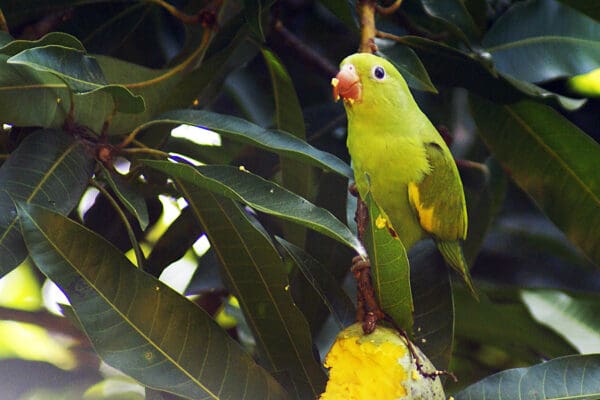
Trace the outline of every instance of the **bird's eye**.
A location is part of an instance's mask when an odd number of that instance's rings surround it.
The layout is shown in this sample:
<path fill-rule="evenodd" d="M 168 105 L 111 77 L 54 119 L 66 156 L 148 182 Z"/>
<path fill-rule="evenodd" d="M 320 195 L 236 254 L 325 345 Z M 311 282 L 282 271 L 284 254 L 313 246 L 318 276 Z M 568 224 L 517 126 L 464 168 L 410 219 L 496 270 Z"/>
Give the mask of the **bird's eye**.
<path fill-rule="evenodd" d="M 380 66 L 375 66 L 372 71 L 372 75 L 375 79 L 379 80 L 383 80 L 385 78 L 386 74 L 384 68 Z"/>

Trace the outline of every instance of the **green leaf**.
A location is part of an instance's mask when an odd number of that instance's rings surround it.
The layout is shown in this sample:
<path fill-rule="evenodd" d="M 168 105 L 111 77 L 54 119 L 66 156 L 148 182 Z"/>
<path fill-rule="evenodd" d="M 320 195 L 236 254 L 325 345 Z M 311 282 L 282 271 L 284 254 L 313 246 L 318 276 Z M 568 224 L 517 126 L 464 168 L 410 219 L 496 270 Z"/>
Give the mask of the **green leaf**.
<path fill-rule="evenodd" d="M 262 24 L 263 5 L 261 0 L 243 0 L 244 10 L 244 16 L 251 30 L 256 38 L 261 41 L 265 41 L 265 36 Z"/>
<path fill-rule="evenodd" d="M 196 168 L 186 165 L 169 162 L 144 160 L 145 164 L 176 178 L 181 179 L 195 186 L 208 189 L 213 192 L 241 202 L 259 211 L 292 221 L 315 230 L 340 242 L 354 249 L 360 254 L 364 254 L 364 249 L 356 237 L 351 233 L 349 229 L 328 211 L 315 206 L 311 203 L 279 186 L 258 176 L 231 166 L 201 166 Z"/>
<path fill-rule="evenodd" d="M 573 99 L 558 95 L 530 83 L 525 82 L 500 74 L 494 70 L 491 61 L 491 55 L 485 52 L 477 53 L 468 53 L 428 39 L 414 36 L 403 36 L 398 41 L 412 48 L 417 54 L 423 63 L 433 82 L 437 86 L 442 85 L 463 87 L 481 96 L 500 103 L 510 103 L 525 98 L 532 98 L 552 105 L 556 105 L 571 110 L 579 108 L 584 104 L 585 100 Z"/>
<path fill-rule="evenodd" d="M 515 78 L 531 82 L 539 82 L 586 73 L 600 66 L 600 24 L 584 15 L 553 0 L 537 0 L 518 3 L 500 17 L 484 37 L 483 45 L 492 56 L 495 65 L 498 70 Z"/>
<path fill-rule="evenodd" d="M 105 362 L 152 388 L 163 390 L 192 399 L 259 398 L 286 399 L 283 389 L 261 368 L 200 308 L 158 280 L 136 268 L 115 248 L 99 236 L 65 217 L 37 206 L 24 206 L 18 210 L 27 246 L 35 263 L 67 296 L 96 351 Z"/>
<path fill-rule="evenodd" d="M 485 237 L 494 219 L 501 208 L 505 197 L 507 184 L 507 177 L 498 161 L 490 157 L 485 164 L 463 161 L 459 162 L 459 170 L 465 193 L 469 223 L 467 238 L 463 244 L 463 250 L 469 265 L 473 265 Z"/>
<path fill-rule="evenodd" d="M 395 45 L 390 48 L 385 49 L 382 55 L 386 58 L 399 70 L 409 86 L 417 90 L 427 91 L 433 93 L 438 93 L 429 76 L 425 68 L 418 57 L 412 49 L 404 45 Z"/>
<path fill-rule="evenodd" d="M 597 296 L 589 295 L 590 296 L 576 294 L 572 296 L 556 290 L 523 290 L 521 294 L 521 298 L 531 314 L 539 323 L 548 327 L 569 342 L 581 353 L 600 353 L 600 323 L 598 317 L 600 310 L 600 303 Z"/>
<path fill-rule="evenodd" d="M 555 359 L 530 367 L 505 370 L 484 379 L 472 385 L 455 395 L 456 400 L 484 399 L 489 400 L 514 399 L 567 400 L 596 400 L 600 395 L 600 354 L 580 356 L 568 356 Z"/>
<path fill-rule="evenodd" d="M 250 327 L 258 347 L 262 362 L 291 393 L 295 393 L 299 400 L 317 397 L 324 387 L 325 376 L 320 366 L 313 356 L 312 341 L 308 324 L 293 302 L 290 293 L 286 274 L 280 256 L 268 235 L 253 217 L 232 201 L 184 182 L 179 182 L 179 187 L 197 219 L 203 227 L 216 253 L 222 267 L 222 275 L 229 288 L 239 301 L 246 321 Z"/>
<path fill-rule="evenodd" d="M 598 3 L 587 0 L 558 0 L 561 2 L 579 11 L 600 22 L 600 6 Z"/>
<path fill-rule="evenodd" d="M 307 253 L 319 261 L 323 267 L 340 286 L 351 268 L 351 261 L 355 253 L 352 249 L 335 240 L 309 229 L 307 236 L 305 247 Z M 312 295 L 312 285 L 297 268 L 290 273 L 290 283 L 295 302 L 305 315 L 315 336 L 320 331 L 329 314 L 329 312 L 319 297 Z M 329 210 L 341 221 L 345 222 L 347 219 L 346 215 L 348 191 L 348 180 L 340 175 L 332 173 L 324 173 L 319 176 L 317 195 L 314 204 Z"/>
<path fill-rule="evenodd" d="M 224 115 L 202 110 L 175 110 L 166 113 L 140 126 L 140 130 L 156 124 L 185 124 L 199 126 L 216 132 L 235 140 L 242 142 L 311 164 L 327 170 L 331 170 L 348 177 L 353 176 L 350 166 L 332 154 L 319 150 L 291 134 L 285 132 L 268 130 L 240 118 Z"/>
<path fill-rule="evenodd" d="M 600 265 L 600 248 L 597 244 L 597 229 L 600 224 L 600 176 L 597 172 L 600 168 L 600 145 L 554 110 L 546 106 L 527 101 L 520 102 L 513 105 L 499 106 L 485 100 L 471 97 L 471 107 L 480 135 L 496 159 L 500 161 L 513 180 L 532 197 L 538 206 L 596 265 Z"/>
<path fill-rule="evenodd" d="M 64 81 L 73 92 L 82 95 L 99 91 L 105 91 L 111 95 L 115 103 L 116 110 L 126 113 L 139 113 L 144 111 L 145 107 L 143 98 L 134 94 L 125 87 L 120 85 L 109 85 L 106 80 L 102 71 L 95 58 L 87 55 L 83 51 L 56 45 L 48 45 L 46 46 L 27 49 L 13 56 L 7 60 L 8 64 L 24 65 L 41 72 L 49 72 Z"/>
<path fill-rule="evenodd" d="M 465 338 L 477 343 L 499 347 L 519 360 L 530 362 L 536 362 L 540 357 L 551 358 L 571 354 L 574 350 L 570 344 L 553 331 L 541 325 L 534 320 L 525 305 L 519 300 L 518 296 L 510 293 L 494 292 L 489 292 L 487 296 L 482 296 L 479 302 L 475 302 L 465 290 L 455 291 L 455 333 L 458 338 Z"/>
<path fill-rule="evenodd" d="M 290 133 L 302 140 L 306 140 L 303 113 L 292 81 L 285 67 L 275 54 L 267 49 L 263 48 L 262 53 L 270 74 L 275 104 L 275 125 L 276 129 Z M 283 186 L 295 193 L 307 199 L 312 199 L 314 183 L 314 176 L 315 172 L 311 166 L 303 162 L 285 157 L 281 157 L 280 161 Z M 303 247 L 306 236 L 306 230 L 296 225 L 285 224 L 284 230 L 288 239 Z"/>
<path fill-rule="evenodd" d="M 21 263 L 28 254 L 18 227 L 18 218 L 13 201 L 23 201 L 45 207 L 66 215 L 77 205 L 92 173 L 94 162 L 82 144 L 61 131 L 51 130 L 38 130 L 25 138 L 18 147 L 0 167 L 0 276 L 9 272 Z"/>
<path fill-rule="evenodd" d="M 352 1 L 348 0 L 320 0 L 318 1 L 342 21 L 347 28 L 353 31 L 358 32 L 358 24 L 353 12 L 354 6 Z"/>
<path fill-rule="evenodd" d="M 437 369 L 447 369 L 451 361 L 454 335 L 455 312 L 449 270 L 435 245 L 430 241 L 423 241 L 416 244 L 410 251 L 409 258 L 411 269 L 411 287 L 413 295 L 414 309 L 414 320 L 413 329 L 414 341 L 427 356 Z"/>
<path fill-rule="evenodd" d="M 443 1 L 429 0 L 420 0 L 425 12 L 431 16 L 443 22 L 446 28 L 456 36 L 466 43 L 475 39 L 480 35 L 479 31 L 472 18 L 462 1 L 458 0 L 447 0 Z"/>
<path fill-rule="evenodd" d="M 193 212 L 188 206 L 182 210 L 180 214 L 169 226 L 154 245 L 147 261 L 147 272 L 158 278 L 163 270 L 172 263 L 182 258 L 185 254 L 192 246 L 203 232 L 201 228 L 194 219 Z"/>
<path fill-rule="evenodd" d="M 36 48 L 51 45 L 56 45 L 81 51 L 85 51 L 83 44 L 75 37 L 65 33 L 59 32 L 50 32 L 38 40 L 28 41 L 30 40 L 12 40 L 0 47 L 0 54 L 11 56 L 13 56 L 27 49 Z"/>
<path fill-rule="evenodd" d="M 301 248 L 291 243 L 280 237 L 276 237 L 276 239 L 296 265 L 302 272 L 314 291 L 310 293 L 302 293 L 307 296 L 317 295 L 325 305 L 335 320 L 341 330 L 350 325 L 356 321 L 356 311 L 353 303 L 332 274 L 324 268 L 322 264 Z"/>
<path fill-rule="evenodd" d="M 410 283 L 410 268 L 405 249 L 401 241 L 391 235 L 384 220 L 380 226 L 381 213 L 370 192 L 364 200 L 369 212 L 369 223 L 364 235 L 365 245 L 368 251 L 371 268 L 371 275 L 377 302 L 383 311 L 393 319 L 396 324 L 407 332 L 411 333 L 413 322 L 413 302 Z"/>
<path fill-rule="evenodd" d="M 142 230 L 145 230 L 149 223 L 148 209 L 145 201 L 140 191 L 135 189 L 131 184 L 121 176 L 114 172 L 112 173 L 106 169 L 102 164 L 101 167 L 103 174 L 102 175 L 121 202 L 130 213 L 135 216 Z"/>

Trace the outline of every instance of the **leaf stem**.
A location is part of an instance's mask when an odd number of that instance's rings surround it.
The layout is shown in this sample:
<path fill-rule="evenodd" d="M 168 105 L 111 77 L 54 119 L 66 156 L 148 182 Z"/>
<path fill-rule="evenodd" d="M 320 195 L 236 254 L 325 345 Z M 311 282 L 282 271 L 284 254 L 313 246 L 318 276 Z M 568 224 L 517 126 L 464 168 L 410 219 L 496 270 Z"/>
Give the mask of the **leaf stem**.
<path fill-rule="evenodd" d="M 118 203 L 110 193 L 101 185 L 95 181 L 91 180 L 90 184 L 97 189 L 105 196 L 111 205 L 115 210 L 119 216 L 122 221 L 124 225 L 133 248 L 136 258 L 138 268 L 144 270 L 143 266 L 144 264 L 144 256 L 142 252 L 138 242 L 133 231 L 133 229 L 127 218 L 127 217 L 123 211 L 120 207 Z"/>

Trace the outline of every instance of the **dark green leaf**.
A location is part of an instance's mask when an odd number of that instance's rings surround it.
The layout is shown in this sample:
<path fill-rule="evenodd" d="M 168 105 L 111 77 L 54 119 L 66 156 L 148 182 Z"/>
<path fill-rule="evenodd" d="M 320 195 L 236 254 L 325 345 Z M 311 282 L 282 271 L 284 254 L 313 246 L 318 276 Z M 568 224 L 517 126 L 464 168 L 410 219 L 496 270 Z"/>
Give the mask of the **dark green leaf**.
<path fill-rule="evenodd" d="M 413 302 L 410 283 L 410 268 L 405 249 L 401 241 L 391 235 L 377 205 L 369 192 L 365 200 L 369 213 L 369 223 L 364 235 L 364 241 L 368 251 L 371 268 L 371 274 L 377 302 L 383 311 L 392 318 L 397 325 L 407 332 L 411 333 L 413 324 Z"/>
<path fill-rule="evenodd" d="M 426 91 L 434 93 L 438 93 L 422 63 L 413 50 L 409 47 L 402 45 L 394 45 L 393 47 L 384 50 L 382 54 L 385 57 L 399 70 L 409 86 L 414 89 Z"/>
<path fill-rule="evenodd" d="M 182 258 L 185 254 L 192 246 L 203 232 L 201 227 L 194 221 L 193 212 L 188 206 L 182 210 L 180 214 L 169 226 L 154 245 L 147 261 L 147 272 L 158 278 L 163 270 L 172 263 Z"/>
<path fill-rule="evenodd" d="M 242 119 L 228 115 L 224 115 L 202 110 L 175 110 L 164 114 L 144 124 L 139 128 L 143 128 L 158 124 L 185 124 L 199 126 L 216 132 L 236 140 L 283 155 L 306 162 L 324 169 L 333 171 L 348 177 L 352 176 L 352 171 L 349 165 L 333 155 L 317 149 L 300 139 L 288 133 L 268 130 Z"/>
<path fill-rule="evenodd" d="M 533 102 L 525 101 L 509 106 L 499 106 L 485 100 L 471 97 L 471 106 L 475 120 L 479 128 L 479 133 L 493 154 L 503 165 L 518 185 L 529 194 L 544 213 L 566 234 L 569 239 L 584 251 L 593 262 L 600 266 L 600 248 L 597 244 L 597 230 L 600 225 L 600 176 L 597 172 L 600 168 L 600 145 L 551 108 Z"/>
<path fill-rule="evenodd" d="M 145 201 L 140 191 L 135 189 L 132 184 L 116 173 L 111 173 L 102 165 L 103 176 L 106 180 L 111 188 L 128 211 L 135 216 L 142 230 L 145 230 L 149 223 L 148 209 Z"/>
<path fill-rule="evenodd" d="M 352 302 L 335 278 L 323 265 L 309 254 L 299 247 L 279 237 L 275 237 L 295 264 L 301 271 L 314 290 L 314 292 L 305 295 L 317 295 L 326 306 L 341 330 L 355 322 L 356 318 L 356 311 Z"/>
<path fill-rule="evenodd" d="M 0 47 L 0 54 L 11 56 L 13 56 L 27 49 L 36 48 L 51 45 L 56 45 L 81 51 L 85 51 L 84 47 L 78 39 L 65 33 L 59 32 L 50 32 L 38 40 L 33 41 L 25 40 L 11 40 Z"/>
<path fill-rule="evenodd" d="M 483 44 L 492 55 L 494 63 L 498 70 L 515 78 L 531 82 L 539 82 L 586 73 L 600 66 L 600 24 L 580 13 L 554 0 L 537 0 L 515 4 L 510 10 L 503 14 L 486 34 Z"/>
<path fill-rule="evenodd" d="M 305 141 L 305 127 L 302 109 L 290 76 L 281 61 L 269 49 L 261 49 L 270 74 L 275 104 L 275 129 L 288 132 Z M 298 160 L 282 157 L 280 162 L 283 186 L 304 198 L 311 199 L 314 185 L 314 176 L 315 172 L 311 166 Z M 306 234 L 306 230 L 295 225 L 285 224 L 284 229 L 287 239 L 303 247 Z"/>
<path fill-rule="evenodd" d="M 286 219 L 315 230 L 325 235 L 333 238 L 364 254 L 364 249 L 358 240 L 343 223 L 326 210 L 315 206 L 306 200 L 279 186 L 258 176 L 231 166 L 201 166 L 196 168 L 186 165 L 169 162 L 144 160 L 144 164 L 199 187 L 204 188 L 216 193 L 242 202 L 259 211 Z"/>
<path fill-rule="evenodd" d="M 540 355 L 546 358 L 553 358 L 573 353 L 574 349 L 568 342 L 554 332 L 536 322 L 517 296 L 504 295 L 497 300 L 482 296 L 479 302 L 473 300 L 466 291 L 455 291 L 455 331 L 457 337 L 468 339 L 477 343 L 499 347 L 519 360 L 530 362 L 535 362 L 539 359 Z M 495 293 L 490 293 L 489 296 L 501 297 Z"/>
<path fill-rule="evenodd" d="M 299 400 L 316 397 L 323 389 L 325 381 L 324 373 L 313 356 L 312 341 L 308 324 L 294 304 L 290 294 L 287 278 L 282 261 L 272 242 L 262 227 L 245 211 L 233 201 L 180 181 L 179 186 L 184 196 L 188 201 L 196 218 L 204 228 L 222 266 L 222 275 L 226 283 L 239 302 L 247 322 L 255 338 L 262 362 L 291 393 L 295 393 Z"/>
<path fill-rule="evenodd" d="M 335 240 L 313 231 L 309 230 L 307 234 L 306 246 L 305 248 L 308 253 L 320 262 L 324 269 L 341 285 L 350 271 L 351 261 L 355 253 L 352 249 Z M 329 314 L 329 312 L 318 296 L 312 295 L 311 284 L 297 268 L 290 273 L 290 282 L 295 302 L 305 315 L 315 334 L 320 331 Z M 341 221 L 346 221 L 346 209 L 348 193 L 348 180 L 340 175 L 332 173 L 322 173 L 318 180 L 318 191 L 315 204 L 329 210 Z"/>
<path fill-rule="evenodd" d="M 469 265 L 472 265 L 480 249 L 486 234 L 503 203 L 507 185 L 507 178 L 499 163 L 494 158 L 490 158 L 483 164 L 463 161 L 459 164 L 459 168 L 466 198 L 469 223 L 467 237 L 463 245 L 463 250 Z"/>
<path fill-rule="evenodd" d="M 18 210 L 27 246 L 36 265 L 63 290 L 69 299 L 96 351 L 104 361 L 150 387 L 174 393 L 190 399 L 226 399 L 287 398 L 280 386 L 241 349 L 204 311 L 160 281 L 136 268 L 115 248 L 91 231 L 60 215 L 36 206 L 25 206 Z"/>
<path fill-rule="evenodd" d="M 92 173 L 93 160 L 81 144 L 63 132 L 52 130 L 39 130 L 26 137 L 19 146 L 0 167 L 0 276 L 9 272 L 23 261 L 27 254 L 23 240 L 18 228 L 16 209 L 13 200 L 26 202 L 42 206 L 67 215 L 78 203 Z"/>
<path fill-rule="evenodd" d="M 445 27 L 456 36 L 466 43 L 476 39 L 480 34 L 471 16 L 465 7 L 462 1 L 458 0 L 447 0 L 443 1 L 429 0 L 420 0 L 424 9 L 427 14 L 444 22 Z"/>
<path fill-rule="evenodd" d="M 558 0 L 565 4 L 571 7 L 578 10 L 583 13 L 596 20 L 600 22 L 600 4 L 587 0 Z"/>
<path fill-rule="evenodd" d="M 499 74 L 493 69 L 489 53 L 467 53 L 431 40 L 414 36 L 403 36 L 399 42 L 412 48 L 418 55 L 436 86 L 442 85 L 463 87 L 479 95 L 497 102 L 509 103 L 525 98 L 530 98 L 569 109 L 575 109 L 584 104 L 586 100 L 577 100 L 555 94 L 532 84 Z"/>
<path fill-rule="evenodd" d="M 354 3 L 349 0 L 319 0 L 320 3 L 328 9 L 342 21 L 349 30 L 358 31 L 358 25 L 355 17 L 353 11 L 354 7 Z"/>
<path fill-rule="evenodd" d="M 600 355 L 594 355 L 572 356 L 562 357 L 527 368 L 519 368 L 502 371 L 464 389 L 454 397 L 458 400 L 484 399 L 489 400 L 514 399 L 567 400 L 594 400 L 600 397 Z"/>
<path fill-rule="evenodd" d="M 83 51 L 56 45 L 48 45 L 46 46 L 27 49 L 13 56 L 7 60 L 8 64 L 24 65 L 40 72 L 47 72 L 53 74 L 65 82 L 71 90 L 80 95 L 101 91 L 105 91 L 111 95 L 115 103 L 116 110 L 127 113 L 139 113 L 144 111 L 145 107 L 143 98 L 134 94 L 125 87 L 120 85 L 108 85 L 102 70 L 94 57 L 86 55 Z"/>
<path fill-rule="evenodd" d="M 600 304 L 598 296 L 577 294 L 571 295 L 555 290 L 523 290 L 520 296 L 534 319 L 541 324 L 548 327 L 571 343 L 580 353 L 600 353 L 600 321 L 598 317 L 600 310 Z"/>
<path fill-rule="evenodd" d="M 244 8 L 244 15 L 247 22 L 249 26 L 255 37 L 261 41 L 265 41 L 265 36 L 263 28 L 261 19 L 263 12 L 263 5 L 261 0 L 243 0 Z"/>
<path fill-rule="evenodd" d="M 409 257 L 411 268 L 411 286 L 414 304 L 414 320 L 413 329 L 414 341 L 438 369 L 447 369 L 451 360 L 454 334 L 454 306 L 452 290 L 448 268 L 438 250 L 431 241 L 422 241 L 414 246 L 409 253 Z"/>

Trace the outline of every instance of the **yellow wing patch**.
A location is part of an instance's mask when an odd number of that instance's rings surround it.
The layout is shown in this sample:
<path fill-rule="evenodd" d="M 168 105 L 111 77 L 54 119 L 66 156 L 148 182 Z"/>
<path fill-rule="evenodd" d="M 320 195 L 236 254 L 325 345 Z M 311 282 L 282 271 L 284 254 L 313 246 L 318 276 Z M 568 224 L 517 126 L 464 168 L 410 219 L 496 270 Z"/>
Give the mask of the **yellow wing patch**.
<path fill-rule="evenodd" d="M 416 210 L 418 215 L 418 219 L 423 229 L 429 232 L 434 232 L 434 208 L 430 207 L 428 208 L 424 206 L 420 199 L 420 194 L 418 185 L 411 181 L 408 186 L 408 191 L 409 199 L 411 203 Z"/>

